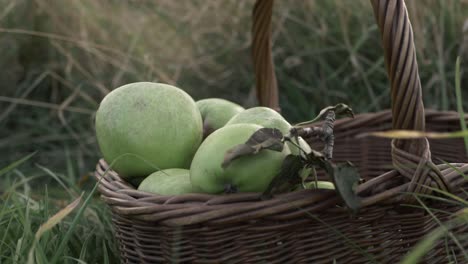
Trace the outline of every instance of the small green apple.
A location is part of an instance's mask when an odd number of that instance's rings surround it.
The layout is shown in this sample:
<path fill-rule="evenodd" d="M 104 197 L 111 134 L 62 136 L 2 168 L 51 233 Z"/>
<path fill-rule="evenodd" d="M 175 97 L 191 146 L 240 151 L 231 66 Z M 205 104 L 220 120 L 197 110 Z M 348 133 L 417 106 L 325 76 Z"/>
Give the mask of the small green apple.
<path fill-rule="evenodd" d="M 150 175 L 143 180 L 139 185 L 138 190 L 155 193 L 162 195 L 177 195 L 190 193 L 194 193 L 198 192 L 196 188 L 193 187 L 190 181 L 190 177 L 189 170 L 185 169 L 172 168 L 155 172 Z"/>
<path fill-rule="evenodd" d="M 214 131 L 222 127 L 235 115 L 241 112 L 245 109 L 239 105 L 224 99 L 214 98 L 210 98 L 197 101 L 196 104 L 201 114 L 203 120 L 203 124 L 204 134 L 205 137 L 210 134 Z"/>
<path fill-rule="evenodd" d="M 221 165 L 223 162 L 226 151 L 240 144 L 244 144 L 252 135 L 256 131 L 263 127 L 253 124 L 235 124 L 220 128 L 207 137 L 200 146 L 195 155 L 190 168 L 191 181 L 193 185 L 207 193 L 217 194 L 225 192 L 261 192 L 265 191 L 271 181 L 278 173 L 282 165 L 283 159 L 291 152 L 286 144 L 282 152 L 278 152 L 270 150 L 263 150 L 256 154 L 242 157 L 233 161 L 227 168 L 223 169 Z"/>
<path fill-rule="evenodd" d="M 104 158 L 120 176 L 127 179 L 146 176 L 159 169 L 176 168 L 189 168 L 191 160 L 202 140 L 202 121 L 200 113 L 193 99 L 184 91 L 176 87 L 166 84 L 146 82 L 138 82 L 122 86 L 109 93 L 102 101 L 96 114 L 95 124 L 98 144 Z"/>
<path fill-rule="evenodd" d="M 226 126 L 234 124 L 239 124 L 243 123 L 256 124 L 262 126 L 266 128 L 274 128 L 278 129 L 285 135 L 289 134 L 289 132 L 292 127 L 279 113 L 275 111 L 270 108 L 264 107 L 254 107 L 239 113 L 229 120 Z M 298 141 L 293 138 L 293 142 L 301 147 L 306 153 L 310 153 L 311 149 L 305 140 L 300 137 Z M 287 143 L 290 149 L 292 154 L 299 155 L 300 151 L 297 147 L 290 143 Z"/>
<path fill-rule="evenodd" d="M 325 189 L 334 190 L 335 188 L 333 182 L 325 181 L 311 181 L 306 183 L 302 186 L 300 187 L 307 189 Z"/>

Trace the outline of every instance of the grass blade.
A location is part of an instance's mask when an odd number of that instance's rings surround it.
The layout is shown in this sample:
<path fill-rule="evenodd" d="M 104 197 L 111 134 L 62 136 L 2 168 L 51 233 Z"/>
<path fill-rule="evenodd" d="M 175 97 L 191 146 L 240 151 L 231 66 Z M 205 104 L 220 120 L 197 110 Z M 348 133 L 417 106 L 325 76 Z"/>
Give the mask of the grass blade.
<path fill-rule="evenodd" d="M 463 103 L 461 89 L 460 65 L 461 61 L 459 56 L 456 61 L 455 82 L 456 101 L 457 103 L 457 112 L 459 113 L 460 117 L 460 123 L 461 129 L 464 133 L 468 131 L 464 116 L 465 116 L 463 109 Z M 468 156 L 468 135 L 464 137 L 465 147 Z"/>
<path fill-rule="evenodd" d="M 70 188 L 60 179 L 61 178 L 49 169 L 38 164 L 36 164 L 36 166 L 48 175 L 50 176 L 60 184 L 63 188 L 65 190 L 69 193 L 70 197 L 76 197 L 77 193 L 73 191 L 74 190 Z M 65 178 L 65 180 L 69 180 L 67 179 Z"/>
<path fill-rule="evenodd" d="M 468 130 L 463 131 L 447 132 L 427 132 L 408 130 L 389 130 L 387 131 L 383 131 L 367 133 L 363 133 L 356 136 L 357 138 L 361 138 L 369 136 L 396 139 L 411 139 L 426 138 L 438 139 L 461 138 L 468 138 Z"/>
<path fill-rule="evenodd" d="M 93 228 L 90 233 L 89 233 L 84 241 L 83 245 L 82 243 L 82 248 L 79 257 L 79 259 L 85 259 L 87 254 L 87 247 L 92 235 L 93 233 L 94 235 L 95 228 Z"/>
<path fill-rule="evenodd" d="M 401 264 L 407 264 L 420 263 L 420 261 L 423 257 L 436 243 L 440 239 L 448 233 L 449 233 L 449 228 L 446 226 L 440 226 L 421 239 L 419 243 L 411 249 L 411 250 L 402 260 Z M 462 210 L 460 214 L 456 214 L 457 217 L 446 225 L 450 225 L 454 222 L 464 221 L 465 223 L 468 219 L 468 210 L 464 209 L 466 210 Z"/>
<path fill-rule="evenodd" d="M 411 250 L 409 254 L 405 256 L 401 263 L 402 264 L 410 264 L 419 263 L 421 259 L 435 244 L 437 240 L 444 236 L 447 232 L 444 228 L 437 228 L 428 235 L 426 237 L 422 238 L 420 243 L 419 243 L 414 247 Z"/>
<path fill-rule="evenodd" d="M 73 231 L 78 222 L 78 221 L 90 202 L 96 190 L 99 185 L 99 182 L 97 182 L 90 193 L 88 195 L 86 199 L 81 207 L 78 211 L 69 228 L 59 245 L 59 246 L 55 252 L 55 254 L 52 259 L 53 260 L 49 263 L 57 263 L 58 260 L 60 256 L 64 251 L 66 245 L 71 237 Z"/>
<path fill-rule="evenodd" d="M 81 200 L 82 196 L 81 194 L 81 196 L 64 208 L 58 212 L 53 216 L 47 220 L 44 224 L 41 225 L 35 235 L 35 239 L 33 244 L 29 252 L 28 259 L 28 264 L 33 264 L 34 262 L 33 257 L 34 259 L 34 253 L 35 247 L 37 243 L 43 234 L 47 231 L 51 229 L 60 222 L 74 210 L 79 204 Z"/>
<path fill-rule="evenodd" d="M 35 238 L 38 239 L 47 231 L 59 223 L 77 207 L 80 203 L 81 199 L 83 195 L 81 195 L 81 196 L 61 210 L 53 216 L 42 225 L 41 225 L 37 231 Z"/>
<path fill-rule="evenodd" d="M 31 153 L 24 157 L 19 160 L 16 161 L 5 167 L 0 170 L 0 176 L 1 176 L 12 170 L 28 160 L 32 157 L 37 153 L 37 151 L 32 153 Z"/>
<path fill-rule="evenodd" d="M 66 257 L 64 258 L 69 259 L 75 261 L 77 263 L 83 264 L 87 264 L 87 262 L 83 261 L 83 260 L 71 257 Z"/>
<path fill-rule="evenodd" d="M 107 247 L 103 239 L 103 252 L 104 252 L 103 256 L 104 260 L 103 258 L 103 264 L 108 264 L 110 263 L 109 260 Z"/>

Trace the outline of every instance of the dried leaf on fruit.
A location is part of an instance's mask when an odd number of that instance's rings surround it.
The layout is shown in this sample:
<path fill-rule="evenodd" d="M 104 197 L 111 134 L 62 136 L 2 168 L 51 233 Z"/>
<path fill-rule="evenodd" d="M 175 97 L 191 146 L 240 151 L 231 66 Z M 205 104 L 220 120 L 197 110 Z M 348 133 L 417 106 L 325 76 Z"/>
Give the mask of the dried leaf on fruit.
<path fill-rule="evenodd" d="M 273 128 L 262 128 L 253 133 L 252 136 L 243 144 L 237 145 L 230 149 L 225 153 L 224 160 L 222 164 L 222 168 L 226 168 L 235 160 L 242 157 L 259 153 L 262 150 L 270 150 L 280 152 L 284 149 L 283 135 L 280 130 Z"/>

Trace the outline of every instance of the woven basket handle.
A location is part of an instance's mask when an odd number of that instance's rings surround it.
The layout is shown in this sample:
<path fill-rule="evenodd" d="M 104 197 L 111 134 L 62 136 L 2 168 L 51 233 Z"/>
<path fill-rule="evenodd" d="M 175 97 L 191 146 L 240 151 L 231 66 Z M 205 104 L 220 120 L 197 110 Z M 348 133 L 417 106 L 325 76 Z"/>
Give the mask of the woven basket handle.
<path fill-rule="evenodd" d="M 257 0 L 254 7 L 253 14 L 253 18 L 252 33 L 253 37 L 252 44 L 252 52 L 256 82 L 256 94 L 260 105 L 268 107 L 280 111 L 279 105 L 278 88 L 272 55 L 271 25 L 273 5 L 274 1 L 272 0 Z"/>
<path fill-rule="evenodd" d="M 425 117 L 422 91 L 418 68 L 413 32 L 404 0 L 371 0 L 376 20 L 381 33 L 387 73 L 391 84 L 392 118 L 392 129 L 416 130 L 425 131 Z M 392 140 L 392 159 L 395 169 L 411 181 L 407 191 L 415 193 L 431 193 L 430 189 L 423 187 L 435 184 L 440 190 L 451 191 L 449 185 L 438 168 L 433 164 L 428 140 L 424 138 L 413 140 Z"/>
<path fill-rule="evenodd" d="M 391 84 L 391 92 L 393 123 L 393 129 L 416 130 L 425 131 L 425 118 L 422 94 L 412 28 L 404 0 L 370 0 L 372 5 L 377 23 L 381 32 L 387 73 Z M 254 68 L 255 68 L 257 96 L 260 104 L 272 108 L 279 109 L 278 100 L 278 88 L 274 70 L 271 48 L 271 23 L 273 0 L 257 0 L 253 12 L 253 40 L 252 47 Z M 449 191 L 449 186 L 439 170 L 432 162 L 428 139 L 418 139 L 416 140 L 392 140 L 392 158 L 395 168 L 404 176 L 410 180 L 410 185 L 408 191 L 418 193 L 430 193 L 429 189 L 422 187 L 434 183 L 441 190 Z"/>

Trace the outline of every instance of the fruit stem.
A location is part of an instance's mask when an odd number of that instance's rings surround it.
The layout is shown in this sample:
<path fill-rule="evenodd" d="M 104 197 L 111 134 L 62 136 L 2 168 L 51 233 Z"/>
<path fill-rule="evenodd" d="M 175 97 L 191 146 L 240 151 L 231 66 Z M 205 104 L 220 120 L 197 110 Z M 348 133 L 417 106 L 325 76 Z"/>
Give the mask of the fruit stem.
<path fill-rule="evenodd" d="M 324 148 L 322 152 L 327 160 L 332 158 L 334 143 L 334 124 L 336 119 L 336 115 L 333 110 L 329 110 L 326 114 L 325 120 L 321 127 L 312 126 L 310 127 L 293 127 L 290 132 L 291 135 L 295 137 L 299 136 L 304 138 L 311 137 L 318 137 L 325 143 Z"/>

